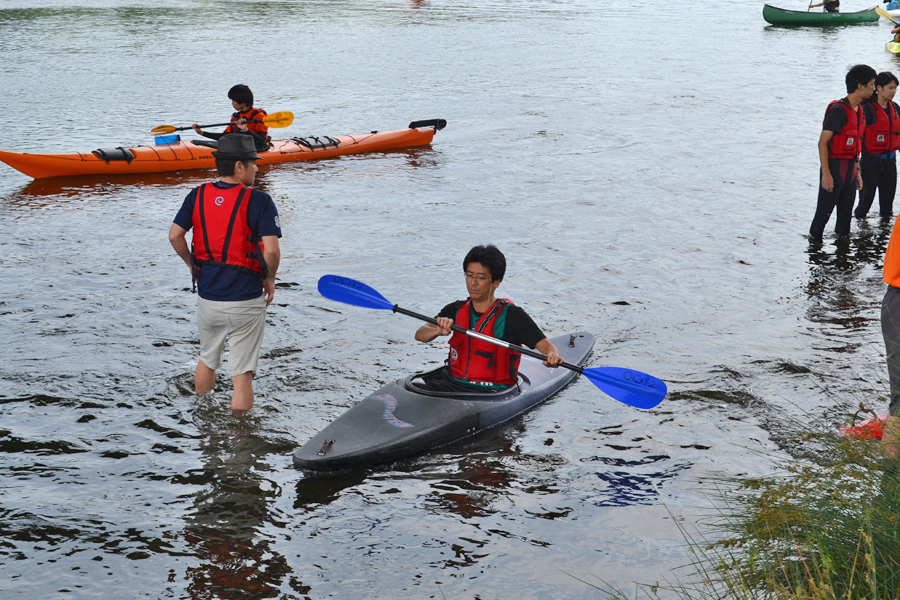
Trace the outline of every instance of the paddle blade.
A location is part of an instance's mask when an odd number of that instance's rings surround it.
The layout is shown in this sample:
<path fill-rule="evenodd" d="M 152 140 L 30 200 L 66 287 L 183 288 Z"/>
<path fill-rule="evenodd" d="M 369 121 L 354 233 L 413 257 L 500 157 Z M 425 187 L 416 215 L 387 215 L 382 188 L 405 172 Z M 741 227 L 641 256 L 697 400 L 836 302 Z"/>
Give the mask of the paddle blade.
<path fill-rule="evenodd" d="M 318 280 L 318 290 L 321 295 L 332 300 L 366 308 L 393 310 L 393 304 L 372 288 L 358 281 L 349 278 L 336 275 L 325 275 Z"/>
<path fill-rule="evenodd" d="M 294 117 L 293 113 L 288 111 L 279 112 L 273 113 L 262 118 L 262 122 L 271 128 L 282 128 L 290 126 L 293 123 Z"/>
<path fill-rule="evenodd" d="M 151 130 L 151 134 L 158 135 L 162 135 L 174 133 L 178 129 L 174 126 L 170 125 L 163 125 L 155 127 Z"/>
<path fill-rule="evenodd" d="M 600 367 L 596 368 L 583 369 L 583 374 L 598 388 L 611 397 L 625 404 L 641 409 L 649 409 L 658 405 L 663 399 L 668 391 L 664 382 L 644 373 L 634 370 L 615 367 Z"/>
<path fill-rule="evenodd" d="M 876 13 L 880 16 L 892 22 L 896 22 L 890 14 L 886 11 L 880 7 L 876 6 L 875 9 Z"/>

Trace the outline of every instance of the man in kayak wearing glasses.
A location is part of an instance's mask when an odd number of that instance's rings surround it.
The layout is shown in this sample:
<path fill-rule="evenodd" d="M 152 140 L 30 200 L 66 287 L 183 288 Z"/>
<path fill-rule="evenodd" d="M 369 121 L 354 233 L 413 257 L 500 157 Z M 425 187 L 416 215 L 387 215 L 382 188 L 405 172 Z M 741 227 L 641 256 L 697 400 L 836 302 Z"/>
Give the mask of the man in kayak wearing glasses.
<path fill-rule="evenodd" d="M 266 124 L 261 122 L 253 122 L 261 119 L 268 114 L 263 110 L 253 107 L 254 97 L 252 92 L 248 86 L 240 84 L 234 86 L 229 90 L 228 97 L 232 101 L 232 105 L 237 112 L 233 113 L 230 124 L 223 133 L 204 132 L 198 124 L 192 124 L 194 131 L 200 135 L 211 139 L 218 140 L 224 135 L 231 134 L 241 134 L 250 135 L 253 139 L 257 153 L 268 150 L 271 140 L 268 134 L 268 128 Z"/>
<path fill-rule="evenodd" d="M 434 391 L 459 392 L 500 391 L 518 383 L 518 367 L 521 355 L 503 348 L 451 330 L 452 325 L 474 330 L 516 345 L 523 345 L 537 350 L 548 357 L 544 364 L 549 367 L 556 367 L 563 362 L 558 350 L 548 339 L 524 310 L 505 299 L 496 299 L 495 293 L 505 274 L 506 260 L 501 251 L 492 245 L 472 247 L 462 263 L 469 299 L 453 302 L 444 307 L 436 318 L 438 325 L 427 323 L 416 331 L 415 340 L 429 342 L 440 336 L 452 335 L 449 341 L 450 352 L 447 366 L 423 378 L 427 388 Z"/>

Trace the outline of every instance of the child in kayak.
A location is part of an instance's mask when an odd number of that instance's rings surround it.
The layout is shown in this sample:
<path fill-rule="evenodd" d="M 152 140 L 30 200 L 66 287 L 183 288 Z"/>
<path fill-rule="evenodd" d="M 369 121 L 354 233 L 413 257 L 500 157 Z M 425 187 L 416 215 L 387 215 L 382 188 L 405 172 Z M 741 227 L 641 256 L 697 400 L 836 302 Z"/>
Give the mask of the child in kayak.
<path fill-rule="evenodd" d="M 893 102 L 899 81 L 891 72 L 886 71 L 878 74 L 875 80 L 876 92 L 862 105 L 866 128 L 863 137 L 863 149 L 860 162 L 860 170 L 864 184 L 863 188 L 859 193 L 859 202 L 853 215 L 858 219 L 865 219 L 873 201 L 877 190 L 879 194 L 880 215 L 884 220 L 892 217 L 892 206 L 896 189 L 897 175 L 895 154 L 900 147 L 900 106 Z"/>
<path fill-rule="evenodd" d="M 237 112 L 233 113 L 231 123 L 223 133 L 216 133 L 204 132 L 197 123 L 192 126 L 195 132 L 205 137 L 216 140 L 227 134 L 246 134 L 253 137 L 257 153 L 268 150 L 271 140 L 268 134 L 268 128 L 263 122 L 253 122 L 261 119 L 268 114 L 263 110 L 253 107 L 254 97 L 252 92 L 248 86 L 239 84 L 232 87 L 228 93 L 228 98 L 232 101 L 232 105 Z"/>

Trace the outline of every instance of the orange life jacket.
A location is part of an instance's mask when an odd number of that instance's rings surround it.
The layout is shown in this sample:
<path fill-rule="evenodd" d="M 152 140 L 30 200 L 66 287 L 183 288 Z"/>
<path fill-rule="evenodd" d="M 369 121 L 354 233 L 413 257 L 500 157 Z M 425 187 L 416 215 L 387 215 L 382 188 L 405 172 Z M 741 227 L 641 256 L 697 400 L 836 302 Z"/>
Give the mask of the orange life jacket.
<path fill-rule="evenodd" d="M 861 139 L 865 131 L 865 120 L 860 117 L 858 107 L 855 111 L 847 100 L 836 100 L 829 103 L 826 113 L 836 104 L 843 108 L 847 116 L 847 122 L 840 132 L 835 133 L 828 145 L 829 151 L 829 158 L 840 159 L 857 159 L 862 149 Z"/>
<path fill-rule="evenodd" d="M 242 118 L 249 121 L 259 120 L 268 115 L 264 110 L 256 108 L 251 108 L 244 112 L 234 112 L 231 118 L 232 123 L 235 123 Z M 268 134 L 268 127 L 265 123 L 260 122 L 256 123 L 247 123 L 248 131 L 251 131 L 266 134 L 266 141 L 267 145 L 271 143 L 271 138 Z M 237 134 L 242 132 L 233 124 L 227 127 L 224 133 L 229 134 Z"/>
<path fill-rule="evenodd" d="M 887 110 L 883 109 L 877 101 L 870 103 L 877 120 L 872 124 L 866 126 L 863 138 L 863 151 L 879 154 L 894 152 L 900 147 L 900 116 L 893 102 L 889 102 Z"/>
<path fill-rule="evenodd" d="M 263 254 L 262 239 L 254 234 L 247 221 L 247 209 L 252 188 L 240 185 L 227 189 L 218 188 L 212 183 L 207 183 L 198 188 L 192 216 L 193 234 L 193 259 L 195 264 L 207 264 L 235 269 L 251 273 L 264 278 L 267 270 Z"/>
<path fill-rule="evenodd" d="M 466 382 L 487 387 L 496 386 L 507 386 L 516 384 L 518 379 L 518 366 L 522 355 L 455 331 L 449 340 L 450 348 L 449 368 L 452 377 Z M 455 325 L 465 329 L 471 329 L 492 337 L 501 337 L 504 331 L 507 309 L 512 303 L 507 299 L 498 300 L 485 312 L 474 326 L 470 323 L 470 307 L 472 302 L 470 298 L 460 307 L 455 318 Z"/>

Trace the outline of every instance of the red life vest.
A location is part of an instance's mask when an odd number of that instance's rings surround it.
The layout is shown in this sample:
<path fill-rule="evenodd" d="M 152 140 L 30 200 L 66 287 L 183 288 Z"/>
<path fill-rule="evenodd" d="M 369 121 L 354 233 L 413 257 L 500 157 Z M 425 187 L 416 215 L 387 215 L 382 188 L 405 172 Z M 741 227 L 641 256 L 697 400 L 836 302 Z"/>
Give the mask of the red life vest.
<path fill-rule="evenodd" d="M 255 235 L 248 224 L 247 209 L 252 188 L 241 185 L 226 189 L 217 188 L 212 182 L 198 187 L 192 218 L 192 223 L 194 232 L 192 242 L 194 264 L 209 264 L 221 267 L 231 268 L 265 277 L 267 270 L 263 256 L 263 246 L 261 238 Z"/>
<path fill-rule="evenodd" d="M 231 115 L 231 123 L 237 123 L 238 119 L 245 119 L 249 121 L 258 121 L 267 115 L 266 111 L 260 108 L 252 108 L 245 112 L 238 112 Z M 269 135 L 269 126 L 264 123 L 247 123 L 247 130 L 266 134 L 266 144 L 272 143 L 272 139 Z M 225 133 L 243 133 L 237 127 L 237 125 L 230 125 L 225 129 Z"/>
<path fill-rule="evenodd" d="M 859 109 L 854 110 L 847 100 L 836 100 L 829 103 L 826 113 L 836 104 L 840 105 L 844 110 L 847 116 L 847 122 L 840 132 L 835 133 L 828 145 L 829 151 L 829 158 L 840 159 L 857 159 L 862 149 L 861 139 L 865 131 L 865 120 L 859 117 Z"/>
<path fill-rule="evenodd" d="M 879 154 L 894 152 L 900 147 L 900 115 L 897 111 L 896 106 L 893 102 L 889 102 L 887 111 L 883 109 L 876 101 L 869 103 L 876 117 L 876 121 L 872 124 L 866 126 L 863 138 L 863 151 Z"/>
<path fill-rule="evenodd" d="M 454 332 L 449 341 L 450 347 L 450 356 L 449 361 L 450 375 L 465 382 L 487 386 L 498 385 L 507 386 L 516 384 L 518 379 L 518 366 L 522 355 L 458 332 Z M 470 314 L 471 298 L 460 307 L 455 318 L 455 324 L 462 328 L 474 330 L 492 337 L 502 337 L 508 306 L 513 303 L 506 299 L 498 300 L 485 312 L 473 327 L 470 323 Z M 496 328 L 498 322 L 503 324 Z"/>

